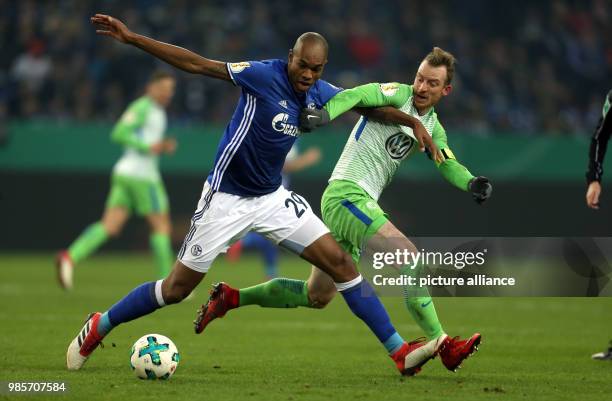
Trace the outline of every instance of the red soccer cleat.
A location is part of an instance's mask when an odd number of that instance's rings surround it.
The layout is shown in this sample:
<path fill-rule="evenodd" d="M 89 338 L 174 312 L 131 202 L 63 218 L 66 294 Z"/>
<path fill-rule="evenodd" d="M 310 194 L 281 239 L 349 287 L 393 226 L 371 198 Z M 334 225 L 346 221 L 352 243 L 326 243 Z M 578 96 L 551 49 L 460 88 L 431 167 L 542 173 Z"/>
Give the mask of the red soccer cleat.
<path fill-rule="evenodd" d="M 198 309 L 196 318 L 194 321 L 196 335 L 202 332 L 210 322 L 217 318 L 221 318 L 231 309 L 237 308 L 239 305 L 239 291 L 231 287 L 225 283 L 221 282 L 213 285 L 208 301 Z"/>
<path fill-rule="evenodd" d="M 451 338 L 447 336 L 441 345 L 437 352 L 440 357 L 442 362 L 448 370 L 455 372 L 460 367 L 462 362 L 471 355 L 478 350 L 478 347 L 481 341 L 481 336 L 478 332 L 467 339 L 462 340 L 458 337 Z"/>
<path fill-rule="evenodd" d="M 73 275 L 74 265 L 71 258 L 69 254 L 66 250 L 62 250 L 57 254 L 56 259 L 57 278 L 60 285 L 63 289 L 68 290 L 72 289 L 73 283 Z"/>
<path fill-rule="evenodd" d="M 67 366 L 68 370 L 79 370 L 87 360 L 91 354 L 97 347 L 100 344 L 103 337 L 98 334 L 97 329 L 101 314 L 102 313 L 97 312 L 89 315 L 83 327 L 78 334 L 69 345 L 66 356 Z"/>
<path fill-rule="evenodd" d="M 424 338 L 420 338 L 408 343 L 404 343 L 401 348 L 392 355 L 391 356 L 401 374 L 405 376 L 413 376 L 419 372 L 424 364 L 435 356 L 424 346 L 428 343 Z"/>

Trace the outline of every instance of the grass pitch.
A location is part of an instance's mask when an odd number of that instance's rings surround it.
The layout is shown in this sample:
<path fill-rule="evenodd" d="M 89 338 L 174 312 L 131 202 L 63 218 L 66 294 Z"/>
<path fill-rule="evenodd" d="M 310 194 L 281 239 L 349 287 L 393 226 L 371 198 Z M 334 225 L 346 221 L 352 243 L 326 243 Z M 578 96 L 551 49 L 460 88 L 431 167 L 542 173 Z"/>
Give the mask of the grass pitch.
<path fill-rule="evenodd" d="M 71 373 L 65 369 L 65 351 L 88 313 L 96 310 L 103 311 L 138 284 L 154 279 L 152 261 L 148 254 L 102 254 L 80 264 L 76 272 L 74 292 L 66 293 L 57 288 L 52 254 L 0 254 L 0 333 L 4 346 L 0 381 L 66 381 L 70 389 L 63 395 L 0 395 L 0 399 L 149 400 L 153 397 L 158 400 L 447 400 L 607 400 L 612 395 L 612 362 L 591 361 L 590 355 L 603 349 L 612 335 L 612 298 L 441 298 L 435 300 L 439 316 L 448 334 L 466 336 L 477 330 L 483 334 L 483 342 L 478 353 L 466 361 L 458 373 L 447 372 L 437 358 L 428 363 L 420 374 L 412 378 L 401 378 L 375 338 L 361 322 L 353 316 L 339 296 L 324 310 L 293 309 L 285 310 L 250 307 L 230 312 L 227 317 L 215 322 L 201 335 L 194 335 L 192 322 L 197 307 L 206 297 L 211 282 L 222 280 L 236 286 L 252 285 L 263 280 L 263 272 L 258 258 L 246 257 L 236 264 L 228 264 L 221 257 L 198 289 L 194 300 L 162 309 L 149 316 L 118 327 L 105 341 L 105 348 L 97 350 L 81 371 Z M 150 382 L 137 379 L 130 370 L 128 353 L 133 342 L 142 335 L 155 332 L 169 336 L 176 344 L 181 354 L 181 361 L 176 374 L 168 382 Z M 382 298 L 396 327 L 407 340 L 421 335 L 399 298 Z M 281 258 L 282 275 L 306 279 L 310 268 L 297 258 Z"/>

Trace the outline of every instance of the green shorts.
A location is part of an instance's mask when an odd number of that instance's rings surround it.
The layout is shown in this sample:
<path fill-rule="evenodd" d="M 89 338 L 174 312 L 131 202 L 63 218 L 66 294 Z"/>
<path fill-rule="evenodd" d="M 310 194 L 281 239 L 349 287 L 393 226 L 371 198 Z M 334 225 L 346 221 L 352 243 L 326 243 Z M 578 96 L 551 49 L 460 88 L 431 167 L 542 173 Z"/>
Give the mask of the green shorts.
<path fill-rule="evenodd" d="M 120 175 L 114 174 L 111 179 L 111 189 L 106 202 L 106 208 L 117 207 L 124 207 L 129 211 L 141 216 L 157 213 L 167 213 L 169 209 L 169 204 L 167 194 L 163 182 L 142 180 Z"/>
<path fill-rule="evenodd" d="M 388 216 L 371 196 L 357 184 L 349 181 L 335 180 L 328 185 L 322 196 L 321 207 L 322 218 L 336 240 L 341 246 L 346 251 L 352 256 L 354 261 L 358 263 L 363 245 L 369 238 L 377 232 L 384 223 L 388 221 Z"/>

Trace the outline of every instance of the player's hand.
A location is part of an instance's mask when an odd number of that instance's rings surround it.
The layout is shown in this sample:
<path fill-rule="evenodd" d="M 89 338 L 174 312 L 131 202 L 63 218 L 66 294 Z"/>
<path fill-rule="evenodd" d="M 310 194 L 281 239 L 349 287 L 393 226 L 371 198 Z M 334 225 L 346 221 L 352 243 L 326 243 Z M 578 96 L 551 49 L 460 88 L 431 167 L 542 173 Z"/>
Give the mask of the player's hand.
<path fill-rule="evenodd" d="M 586 195 L 586 200 L 587 206 L 598 211 L 599 207 L 599 199 L 601 192 L 601 185 L 599 181 L 594 181 L 589 184 Z"/>
<path fill-rule="evenodd" d="M 311 147 L 304 152 L 303 155 L 305 162 L 306 165 L 309 166 L 316 164 L 320 161 L 321 157 L 321 152 L 319 148 L 315 147 Z"/>
<path fill-rule="evenodd" d="M 162 153 L 164 149 L 164 142 L 162 141 L 163 142 L 158 142 L 151 145 L 150 144 L 149 151 L 150 153 L 156 155 L 158 155 Z"/>
<path fill-rule="evenodd" d="M 163 152 L 167 154 L 172 155 L 175 153 L 178 146 L 178 144 L 175 138 L 172 137 L 165 139 L 162 141 L 163 145 Z"/>
<path fill-rule="evenodd" d="M 416 121 L 412 130 L 414 135 L 418 142 L 419 150 L 421 152 L 425 152 L 427 149 L 429 155 L 435 162 L 440 163 L 444 162 L 444 158 L 441 152 L 433 141 L 431 136 L 420 121 Z"/>
<path fill-rule="evenodd" d="M 474 199 L 478 204 L 482 204 L 485 201 L 491 196 L 492 192 L 492 186 L 488 178 L 481 176 L 470 179 L 468 186 L 470 192 L 471 192 Z"/>
<path fill-rule="evenodd" d="M 156 155 L 160 155 L 161 153 L 172 154 L 176 151 L 177 146 L 177 141 L 173 138 L 166 138 L 166 139 L 151 145 L 149 149 L 152 154 Z"/>
<path fill-rule="evenodd" d="M 123 43 L 129 43 L 129 38 L 132 33 L 127 27 L 127 26 L 118 19 L 107 15 L 101 14 L 97 14 L 90 18 L 91 23 L 95 25 L 97 29 L 96 33 L 100 35 L 109 36 Z"/>
<path fill-rule="evenodd" d="M 309 132 L 313 131 L 319 127 L 328 124 L 330 121 L 330 117 L 328 112 L 324 108 L 320 109 L 312 109 L 306 108 L 301 111 L 299 119 L 299 127 L 302 132 Z"/>

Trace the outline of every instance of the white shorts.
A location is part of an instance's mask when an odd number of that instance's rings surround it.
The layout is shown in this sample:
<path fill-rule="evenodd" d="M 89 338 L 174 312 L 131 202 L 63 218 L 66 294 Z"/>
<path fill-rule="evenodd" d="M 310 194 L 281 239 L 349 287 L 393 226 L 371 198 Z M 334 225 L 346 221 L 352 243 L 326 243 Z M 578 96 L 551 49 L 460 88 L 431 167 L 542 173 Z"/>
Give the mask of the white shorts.
<path fill-rule="evenodd" d="M 296 193 L 288 190 L 282 186 L 273 193 L 257 197 L 243 197 L 226 193 L 213 191 L 208 182 L 206 182 L 189 230 L 178 255 L 178 260 L 186 266 L 196 271 L 206 273 L 219 253 L 226 252 L 230 245 L 242 238 L 250 231 L 258 232 L 275 243 L 286 248 L 299 255 L 304 249 L 329 231 L 322 221 L 315 215 L 307 201 Z"/>

